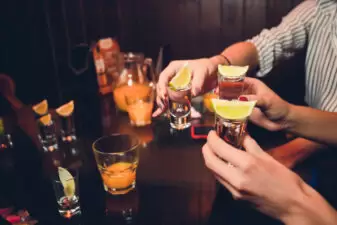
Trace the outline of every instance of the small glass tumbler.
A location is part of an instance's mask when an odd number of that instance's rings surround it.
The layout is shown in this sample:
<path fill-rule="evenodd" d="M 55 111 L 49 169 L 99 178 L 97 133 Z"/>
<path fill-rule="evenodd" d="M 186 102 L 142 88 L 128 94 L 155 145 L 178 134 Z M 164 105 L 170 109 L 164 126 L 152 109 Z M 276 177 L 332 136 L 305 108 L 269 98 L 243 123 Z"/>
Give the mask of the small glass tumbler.
<path fill-rule="evenodd" d="M 138 95 L 132 94 L 128 95 L 127 93 L 125 96 L 126 103 L 127 105 L 127 109 L 129 116 L 131 125 L 138 126 L 138 127 L 143 126 L 145 126 L 151 124 L 152 120 L 152 114 L 154 98 L 154 91 L 153 87 L 149 87 L 149 89 L 147 93 L 139 93 Z"/>
<path fill-rule="evenodd" d="M 100 172 L 105 190 L 113 195 L 125 194 L 134 189 L 136 185 L 136 171 L 138 166 L 139 158 L 139 151 L 140 145 L 138 139 L 130 135 L 124 134 L 113 134 L 108 136 L 104 136 L 100 138 L 93 143 L 93 148 L 94 154 L 98 168 Z"/>
<path fill-rule="evenodd" d="M 241 75 L 243 76 L 236 77 L 224 76 L 219 73 L 218 74 L 218 81 L 219 93 L 219 97 L 220 99 L 231 100 L 237 100 L 244 90 L 244 82 L 245 74 Z"/>
<path fill-rule="evenodd" d="M 221 138 L 229 144 L 236 148 L 241 149 L 242 147 L 242 142 L 245 134 L 246 124 L 247 124 L 246 119 L 242 120 L 231 120 L 223 118 L 220 116 L 216 114 L 215 129 L 219 137 Z"/>
<path fill-rule="evenodd" d="M 178 130 L 182 130 L 190 127 L 191 125 L 191 87 L 189 86 L 188 88 L 175 90 L 170 87 L 168 87 L 169 109 L 170 120 L 170 124 L 172 128 Z"/>
<path fill-rule="evenodd" d="M 64 182 L 67 184 L 71 183 L 69 184 L 71 185 L 65 186 L 65 184 L 61 182 L 60 178 L 56 175 L 52 180 L 55 195 L 58 205 L 58 210 L 61 216 L 62 216 L 69 219 L 76 215 L 80 215 L 81 211 L 79 199 L 79 191 L 78 172 L 77 170 L 72 174 L 72 178 L 69 179 Z"/>
<path fill-rule="evenodd" d="M 45 152 L 52 152 L 57 149 L 58 149 L 58 143 L 56 133 L 55 124 L 53 120 L 52 121 L 51 116 L 52 115 L 48 114 L 39 119 L 37 125 L 38 123 L 38 129 L 39 133 L 38 136 L 41 144 Z"/>

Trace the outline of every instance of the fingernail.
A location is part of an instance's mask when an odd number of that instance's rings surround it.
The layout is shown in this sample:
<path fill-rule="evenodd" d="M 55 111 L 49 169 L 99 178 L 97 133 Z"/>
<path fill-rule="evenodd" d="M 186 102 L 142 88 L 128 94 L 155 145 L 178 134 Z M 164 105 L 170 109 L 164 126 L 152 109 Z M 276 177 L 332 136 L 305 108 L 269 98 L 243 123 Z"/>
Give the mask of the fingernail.
<path fill-rule="evenodd" d="M 239 101 L 248 101 L 248 98 L 244 96 L 240 96 L 239 99 Z"/>

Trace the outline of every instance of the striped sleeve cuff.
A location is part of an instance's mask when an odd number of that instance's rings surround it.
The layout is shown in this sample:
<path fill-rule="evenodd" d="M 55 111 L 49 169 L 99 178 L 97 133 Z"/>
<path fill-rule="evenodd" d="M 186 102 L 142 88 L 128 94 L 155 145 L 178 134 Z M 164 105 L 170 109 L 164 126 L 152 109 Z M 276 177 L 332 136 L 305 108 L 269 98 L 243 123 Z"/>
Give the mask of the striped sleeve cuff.
<path fill-rule="evenodd" d="M 270 49 L 269 51 L 267 45 L 268 40 L 263 37 L 263 35 L 257 35 L 251 39 L 245 40 L 248 42 L 252 43 L 256 47 L 258 54 L 259 65 L 259 69 L 256 75 L 256 76 L 261 77 L 263 77 L 269 73 L 273 68 L 272 64 L 271 63 L 270 57 L 273 57 L 273 55 L 270 55 Z M 264 32 L 260 33 L 262 34 Z"/>

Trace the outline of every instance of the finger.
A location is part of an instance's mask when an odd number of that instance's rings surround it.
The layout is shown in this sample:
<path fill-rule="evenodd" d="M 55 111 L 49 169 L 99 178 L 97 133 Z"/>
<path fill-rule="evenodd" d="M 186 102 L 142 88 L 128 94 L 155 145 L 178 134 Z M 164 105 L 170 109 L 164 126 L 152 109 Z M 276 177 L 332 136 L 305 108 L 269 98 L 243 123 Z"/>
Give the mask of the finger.
<path fill-rule="evenodd" d="M 166 109 L 166 105 L 163 100 L 162 100 L 160 96 L 157 96 L 156 100 L 158 107 L 154 113 L 151 115 L 154 117 L 156 117 L 162 114 Z"/>
<path fill-rule="evenodd" d="M 232 195 L 234 199 L 241 199 L 243 197 L 241 193 L 234 187 L 226 181 L 222 179 L 219 175 L 216 174 L 214 175 L 217 180 L 230 192 L 231 192 Z"/>
<path fill-rule="evenodd" d="M 240 167 L 244 166 L 244 162 L 249 159 L 248 158 L 247 153 L 238 149 L 235 148 L 224 141 L 218 137 L 218 136 L 215 131 L 211 131 L 208 136 L 207 139 L 207 143 L 215 154 L 224 160 L 236 166 Z"/>
<path fill-rule="evenodd" d="M 233 186 L 239 185 L 238 184 L 238 183 L 240 175 L 239 171 L 234 167 L 230 167 L 227 162 L 225 162 L 216 156 L 209 146 L 208 144 L 205 144 L 202 149 L 202 151 L 205 163 L 207 167 L 208 168 L 224 180 Z"/>
<path fill-rule="evenodd" d="M 202 92 L 203 86 L 205 82 L 207 74 L 202 70 L 194 70 L 192 76 L 192 95 L 195 96 L 196 96 Z"/>
<path fill-rule="evenodd" d="M 157 85 L 158 94 L 161 95 L 166 91 L 168 84 L 171 79 L 177 72 L 180 67 L 180 63 L 181 64 L 179 61 L 176 61 L 172 62 L 161 72 Z M 163 97 L 162 95 L 161 97 Z"/>
<path fill-rule="evenodd" d="M 266 154 L 257 143 L 257 142 L 248 135 L 245 135 L 243 142 L 243 146 L 245 150 L 249 153 L 256 155 Z"/>
<path fill-rule="evenodd" d="M 249 118 L 250 121 L 256 125 L 257 125 L 266 129 L 270 131 L 278 131 L 282 129 L 282 128 L 279 124 L 275 123 L 267 118 L 263 112 L 261 112 L 261 110 L 257 108 L 254 108 L 252 113 Z"/>
<path fill-rule="evenodd" d="M 152 117 L 157 117 L 163 113 L 164 112 L 161 108 L 157 108 L 156 110 L 152 115 Z"/>

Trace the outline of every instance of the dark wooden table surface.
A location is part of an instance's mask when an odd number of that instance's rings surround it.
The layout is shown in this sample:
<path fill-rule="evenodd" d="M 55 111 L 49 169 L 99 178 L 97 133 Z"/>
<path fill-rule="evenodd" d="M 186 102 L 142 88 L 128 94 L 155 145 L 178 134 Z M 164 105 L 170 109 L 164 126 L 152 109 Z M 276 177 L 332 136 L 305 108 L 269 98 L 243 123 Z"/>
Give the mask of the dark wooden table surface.
<path fill-rule="evenodd" d="M 250 207 L 247 203 L 234 201 L 225 189 L 217 185 L 215 180 L 205 167 L 201 152 L 203 140 L 192 140 L 189 131 L 171 133 L 168 122 L 165 118 L 155 119 L 152 125 L 144 128 L 134 128 L 129 125 L 127 114 L 116 112 L 111 96 L 102 97 L 92 93 L 82 93 L 74 97 L 75 103 L 75 115 L 77 134 L 79 138 L 77 142 L 61 146 L 60 151 L 45 153 L 40 148 L 37 138 L 37 131 L 33 113 L 30 106 L 24 106 L 16 110 L 16 126 L 12 133 L 16 151 L 16 160 L 18 179 L 16 191 L 19 207 L 27 208 L 31 214 L 43 224 L 136 224 L 152 225 L 224 224 L 277 224 L 279 223 L 259 213 Z M 140 155 L 140 161 L 137 173 L 137 189 L 126 195 L 116 197 L 105 193 L 93 156 L 91 148 L 92 141 L 103 135 L 117 132 L 136 135 L 145 143 Z M 59 216 L 52 186 L 49 177 L 50 172 L 55 165 L 63 165 L 80 168 L 80 199 L 82 215 L 71 220 L 64 219 Z M 332 204 L 336 202 L 336 184 L 335 180 L 336 158 L 331 150 L 309 159 L 294 169 L 308 182 L 321 192 Z M 284 141 L 283 135 L 265 132 L 253 126 L 249 126 L 249 132 L 266 148 L 272 147 Z M 195 121 L 195 123 L 204 123 L 204 121 Z"/>

